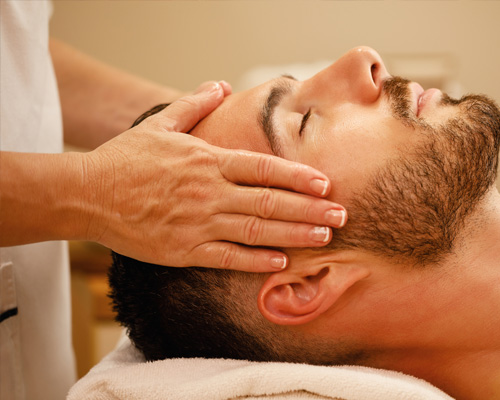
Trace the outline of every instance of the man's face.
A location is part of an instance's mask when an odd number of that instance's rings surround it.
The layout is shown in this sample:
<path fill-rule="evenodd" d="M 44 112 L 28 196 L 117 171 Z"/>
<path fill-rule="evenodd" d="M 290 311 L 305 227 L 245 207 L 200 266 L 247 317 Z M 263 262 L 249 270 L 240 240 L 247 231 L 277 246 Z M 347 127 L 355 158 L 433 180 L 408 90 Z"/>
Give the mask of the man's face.
<path fill-rule="evenodd" d="M 351 50 L 332 65 L 306 81 L 297 81 L 289 77 L 282 77 L 245 92 L 229 96 L 224 103 L 196 127 L 191 133 L 217 146 L 270 153 L 315 167 L 329 176 L 332 182 L 331 200 L 345 205 L 350 215 L 349 225 L 333 234 L 332 246 L 339 248 L 361 248 L 390 257 L 418 257 L 417 263 L 436 261 L 438 252 L 450 251 L 460 222 L 479 200 L 495 178 L 500 130 L 500 115 L 495 105 L 485 98 L 474 96 L 453 101 L 436 89 L 424 90 L 416 83 L 390 77 L 379 55 L 371 49 L 363 47 Z M 421 255 L 415 253 L 415 249 L 421 249 Z"/>
<path fill-rule="evenodd" d="M 193 134 L 222 147 L 245 149 L 267 153 L 274 153 L 284 158 L 310 165 L 327 174 L 332 180 L 332 196 L 339 203 L 355 188 L 359 187 L 368 174 L 388 159 L 396 157 L 399 153 L 416 145 L 422 138 L 415 129 L 394 117 L 390 99 L 382 90 L 384 80 L 390 77 L 379 55 L 373 50 L 366 48 L 355 48 L 329 67 L 306 81 L 296 81 L 288 77 L 279 78 L 247 91 L 229 96 L 223 104 L 193 130 Z M 418 111 L 418 99 L 423 90 L 418 84 L 410 84 L 411 96 L 410 113 L 430 123 L 440 122 L 456 113 L 453 107 L 436 107 L 441 94 L 437 91 L 426 92 L 421 98 L 421 107 Z M 266 129 L 270 133 L 271 141 L 265 133 Z M 261 119 L 266 121 L 263 125 Z"/>

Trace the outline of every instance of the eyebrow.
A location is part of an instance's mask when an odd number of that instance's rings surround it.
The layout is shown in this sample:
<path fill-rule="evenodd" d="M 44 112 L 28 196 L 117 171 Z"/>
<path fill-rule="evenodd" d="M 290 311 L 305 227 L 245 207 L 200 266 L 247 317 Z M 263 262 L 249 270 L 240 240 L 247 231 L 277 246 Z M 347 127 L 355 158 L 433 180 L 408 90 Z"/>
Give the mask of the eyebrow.
<path fill-rule="evenodd" d="M 290 80 L 297 81 L 292 75 L 284 75 L 279 79 L 278 79 L 270 91 L 263 106 L 259 115 L 259 122 L 264 133 L 270 145 L 273 154 L 283 158 L 282 147 L 277 135 L 273 122 L 274 113 L 277 107 L 281 102 L 285 96 L 291 92 L 292 88 Z"/>

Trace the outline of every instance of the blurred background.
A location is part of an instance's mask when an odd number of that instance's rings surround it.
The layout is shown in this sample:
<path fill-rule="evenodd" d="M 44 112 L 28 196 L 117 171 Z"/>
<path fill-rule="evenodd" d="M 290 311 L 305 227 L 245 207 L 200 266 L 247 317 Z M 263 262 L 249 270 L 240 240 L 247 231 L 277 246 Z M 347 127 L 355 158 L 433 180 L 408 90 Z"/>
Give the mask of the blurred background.
<path fill-rule="evenodd" d="M 309 77 L 356 45 L 372 46 L 381 54 L 390 73 L 419 81 L 425 88 L 438 87 L 455 96 L 470 92 L 487 94 L 500 103 L 499 65 L 500 61 L 500 2 L 494 1 L 187 1 L 55 0 L 51 27 L 52 35 L 101 60 L 128 71 L 181 90 L 192 90 L 205 80 L 228 80 L 236 91 L 248 88 L 284 73 L 291 73 L 300 79 Z M 109 251 L 88 243 L 71 243 L 75 349 L 77 354 L 79 375 L 83 374 L 113 347 L 120 333 L 108 304 L 105 271 L 110 262 Z"/>
<path fill-rule="evenodd" d="M 258 67 L 331 62 L 352 47 L 365 44 L 376 49 L 388 63 L 389 73 L 404 73 L 406 67 L 411 68 L 408 72 L 427 75 L 431 74 L 458 82 L 464 91 L 485 92 L 500 101 L 500 86 L 497 82 L 500 59 L 500 3 L 496 1 L 231 1 L 121 1 L 117 0 L 55 1 L 55 10 L 52 22 L 52 34 L 57 37 L 100 59 L 129 71 L 183 90 L 192 90 L 202 81 L 225 79 L 239 89 L 246 87 L 240 80 L 250 71 Z"/>

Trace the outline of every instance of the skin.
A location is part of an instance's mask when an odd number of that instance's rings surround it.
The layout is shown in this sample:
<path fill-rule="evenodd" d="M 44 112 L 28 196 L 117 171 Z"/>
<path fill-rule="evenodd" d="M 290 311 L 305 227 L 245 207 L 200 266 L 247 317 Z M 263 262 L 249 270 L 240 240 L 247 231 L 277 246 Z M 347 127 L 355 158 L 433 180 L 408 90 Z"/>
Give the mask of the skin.
<path fill-rule="evenodd" d="M 500 272 L 498 265 L 500 254 L 500 196 L 493 186 L 468 219 L 453 253 L 438 264 L 420 268 L 392 264 L 381 257 L 359 250 L 326 252 L 287 249 L 291 268 L 270 276 L 262 286 L 258 300 L 259 310 L 266 319 L 308 337 L 318 337 L 333 344 L 347 337 L 352 346 L 368 351 L 368 356 L 359 362 L 364 365 L 401 371 L 425 379 L 458 399 L 500 399 L 500 312 Z M 290 94 L 275 109 L 274 122 L 281 146 L 281 157 L 307 164 L 324 171 L 334 186 L 327 199 L 347 205 L 353 191 L 363 187 L 369 174 L 403 150 L 417 146 L 426 138 L 419 129 L 409 127 L 392 115 L 387 97 L 382 93 L 381 84 L 388 74 L 379 55 L 370 48 L 354 48 L 328 68 L 303 83 L 281 77 L 249 91 L 227 97 L 221 106 L 199 124 L 191 133 L 213 144 L 227 148 L 244 149 L 271 154 L 272 148 L 262 131 L 258 132 L 261 111 L 271 89 L 284 80 L 292 87 Z M 412 82 L 412 111 L 427 124 L 435 126 L 458 114 L 457 107 L 440 105 L 441 92 L 427 91 L 423 107 L 417 108 L 417 98 L 422 89 Z M 312 114 L 301 137 L 299 133 L 302 117 L 311 108 Z"/>
<path fill-rule="evenodd" d="M 221 106 L 193 130 L 192 134 L 218 146 L 230 148 L 242 148 L 272 154 L 271 147 L 263 134 L 255 134 L 253 130 L 259 130 L 258 115 L 272 86 L 285 82 L 292 87 L 292 93 L 284 99 L 275 112 L 275 123 L 283 152 L 279 155 L 286 159 L 302 162 L 323 171 L 335 183 L 328 198 L 340 202 L 364 183 L 367 174 L 403 149 L 415 146 L 421 137 L 415 131 L 393 117 L 387 100 L 380 95 L 382 81 L 389 76 L 379 55 L 366 48 L 356 48 L 330 66 L 307 81 L 299 82 L 284 78 L 274 80 L 245 92 L 234 94 L 227 98 Z M 440 108 L 426 107 L 421 116 L 430 122 L 440 122 L 456 114 L 452 108 Z M 311 108 L 312 114 L 301 137 L 299 131 L 302 117 Z M 372 74 L 370 65 L 377 65 L 376 71 Z M 215 132 L 219 123 L 222 129 L 220 133 Z M 429 105 L 438 101 L 435 95 Z M 363 161 L 353 165 L 352 159 Z"/>
<path fill-rule="evenodd" d="M 118 252 L 146 262 L 181 267 L 193 265 L 260 272 L 286 268 L 288 261 L 287 255 L 278 250 L 257 246 L 324 246 L 331 238 L 331 227 L 339 227 L 346 218 L 343 206 L 321 199 L 330 192 L 331 183 L 324 174 L 310 167 L 262 154 L 229 151 L 184 134 L 218 106 L 232 90 L 227 83 L 207 82 L 193 94 L 179 99 L 168 109 L 135 128 L 128 129 L 139 115 L 156 104 L 175 101 L 182 93 L 139 78 L 99 62 L 53 39 L 50 46 L 61 98 L 65 139 L 69 143 L 96 149 L 87 153 L 44 154 L 0 152 L 0 246 L 12 246 L 50 240 L 88 240 L 98 242 Z M 288 211 L 293 203 L 303 206 L 292 215 Z"/>

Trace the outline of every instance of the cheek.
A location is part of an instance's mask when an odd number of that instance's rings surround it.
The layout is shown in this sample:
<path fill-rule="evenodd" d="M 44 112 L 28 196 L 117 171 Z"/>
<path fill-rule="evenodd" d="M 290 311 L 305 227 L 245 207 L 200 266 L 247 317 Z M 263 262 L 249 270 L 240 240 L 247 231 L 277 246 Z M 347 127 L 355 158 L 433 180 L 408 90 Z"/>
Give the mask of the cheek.
<path fill-rule="evenodd" d="M 340 203 L 344 202 L 354 193 L 362 189 L 370 176 L 389 160 L 398 157 L 414 145 L 414 141 L 410 136 L 410 132 L 404 127 L 391 121 L 377 120 L 377 122 L 364 118 L 357 121 L 346 122 L 341 126 L 331 128 L 324 126 L 318 129 L 314 138 L 311 138 L 297 157 L 297 161 L 303 162 L 316 168 L 329 176 L 332 182 L 332 191 L 329 198 Z"/>

